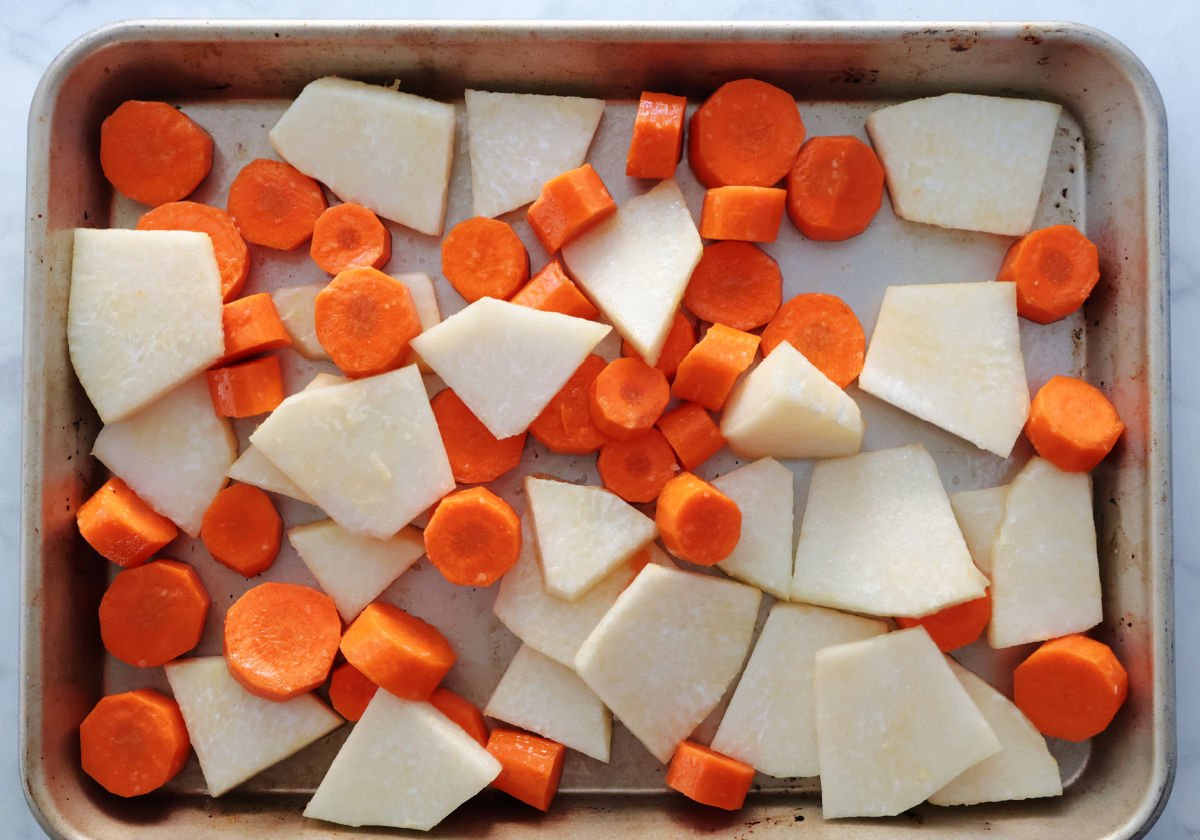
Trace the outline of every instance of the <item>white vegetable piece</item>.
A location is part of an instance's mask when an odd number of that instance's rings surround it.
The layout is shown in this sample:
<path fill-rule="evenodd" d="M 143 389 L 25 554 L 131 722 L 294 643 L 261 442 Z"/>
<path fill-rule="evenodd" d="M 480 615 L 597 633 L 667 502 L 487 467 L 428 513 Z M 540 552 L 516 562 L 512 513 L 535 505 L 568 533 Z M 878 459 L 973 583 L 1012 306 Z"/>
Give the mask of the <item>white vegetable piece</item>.
<path fill-rule="evenodd" d="M 525 487 L 545 588 L 552 595 L 570 601 L 576 600 L 657 536 L 657 528 L 654 521 L 610 491 L 597 486 L 577 485 L 561 481 L 526 477 Z"/>
<path fill-rule="evenodd" d="M 924 628 L 920 626 L 859 641 L 825 648 L 816 653 L 814 678 L 823 818 L 894 816 L 922 801 L 971 766 L 998 752 L 1002 746 Z"/>
<path fill-rule="evenodd" d="M 680 189 L 673 180 L 664 180 L 645 194 L 627 201 L 616 212 L 563 246 L 562 253 L 568 269 L 587 295 L 648 364 L 656 364 L 692 272 L 702 255 L 702 243 Z"/>
<path fill-rule="evenodd" d="M 974 283 L 888 287 L 858 382 L 863 390 L 1001 457 L 1008 457 L 1026 421 L 1030 405 L 1019 334 L 1014 283 L 982 282 Z"/>
<path fill-rule="evenodd" d="M 896 214 L 909 220 L 947 227 L 1015 236 L 1027 233 L 1033 225 L 1061 107 L 1047 102 L 954 93 L 906 102 L 876 111 L 868 117 L 866 127 L 885 170 L 889 194 Z"/>
<path fill-rule="evenodd" d="M 1048 750 L 1046 740 L 1018 708 L 1002 694 L 949 657 L 948 664 L 999 740 L 1001 751 L 972 766 L 929 797 L 930 803 L 943 806 L 962 805 L 1058 796 L 1063 793 L 1058 764 Z"/>
<path fill-rule="evenodd" d="M 325 77 L 309 83 L 269 132 L 270 144 L 285 161 L 324 184 L 344 201 L 356 202 L 391 220 L 428 235 L 441 235 L 454 148 L 456 118 L 454 106 L 395 90 L 334 77 Z"/>
<path fill-rule="evenodd" d="M 292 347 L 305 358 L 312 360 L 328 360 L 329 356 L 317 338 L 315 330 L 315 297 L 324 288 L 326 284 L 306 284 L 275 289 L 270 294 L 282 322 L 292 341 Z"/>
<path fill-rule="evenodd" d="M 465 99 L 474 216 L 495 217 L 537 199 L 544 182 L 582 164 L 604 110 L 604 100 L 550 95 L 499 93 L 467 89 Z"/>
<path fill-rule="evenodd" d="M 444 448 L 418 369 L 411 365 L 396 371 L 290 396 L 252 433 L 250 440 L 343 528 L 358 535 L 387 539 L 455 487 Z"/>
<path fill-rule="evenodd" d="M 574 663 L 578 674 L 646 748 L 663 764 L 670 759 L 679 742 L 688 737 L 718 703 L 741 668 L 751 643 L 762 592 L 752 587 L 716 577 L 680 571 L 653 564 L 645 567 L 623 593 L 581 647 Z"/>
<path fill-rule="evenodd" d="M 194 538 L 199 534 L 203 514 L 226 482 L 226 474 L 237 456 L 237 441 L 229 421 L 216 415 L 205 379 L 199 375 L 127 419 L 104 426 L 95 440 L 92 453 L 151 507 Z"/>
<path fill-rule="evenodd" d="M 870 452 L 847 458 L 818 462 L 814 467 L 797 547 L 790 599 L 872 615 L 920 617 L 949 606 L 982 597 L 988 579 L 976 569 L 956 523 L 934 461 L 923 446 L 913 445 L 894 449 Z"/>
<path fill-rule="evenodd" d="M 978 568 L 987 576 L 991 577 L 993 546 L 1003 522 L 1008 485 L 995 487 L 949 494 L 949 501 L 972 558 Z"/>
<path fill-rule="evenodd" d="M 410 344 L 431 368 L 447 383 L 495 437 L 502 439 L 524 432 L 589 354 L 592 348 L 612 330 L 609 326 L 552 312 L 545 312 L 491 298 L 481 298 L 415 338 Z"/>
<path fill-rule="evenodd" d="M 502 766 L 460 727 L 428 703 L 400 699 L 386 691 L 377 691 L 304 810 L 304 816 L 350 826 L 375 825 L 428 831 L 494 780 L 499 774 Z"/>
<path fill-rule="evenodd" d="M 793 473 L 772 458 L 764 458 L 712 480 L 713 485 L 737 504 L 742 513 L 742 527 L 740 540 L 732 553 L 717 564 L 721 570 L 733 577 L 756 586 L 778 598 L 786 600 L 789 596 L 792 575 L 794 510 Z"/>
<path fill-rule="evenodd" d="M 1004 517 L 992 554 L 992 616 L 988 629 L 988 643 L 995 649 L 1083 632 L 1103 619 L 1096 538 L 1089 474 L 1061 471 L 1048 461 L 1036 457 L 1030 460 L 1010 484 Z"/>
<path fill-rule="evenodd" d="M 865 639 L 888 632 L 887 623 L 810 605 L 776 602 L 770 612 L 740 680 L 711 745 L 714 750 L 752 765 L 757 771 L 779 778 L 817 776 L 819 768 L 813 676 L 816 652 L 825 647 Z"/>
<path fill-rule="evenodd" d="M 265 769 L 292 755 L 342 725 L 345 721 L 309 692 L 282 703 L 264 699 L 249 693 L 230 675 L 224 657 L 212 656 L 177 660 L 166 665 L 164 669 L 174 697 L 179 706 L 211 797 L 220 796 Z"/>
<path fill-rule="evenodd" d="M 722 434 L 734 452 L 741 457 L 815 458 L 836 457 L 855 454 L 861 449 L 864 426 L 858 406 L 848 394 L 829 379 L 788 342 L 783 341 L 734 388 L 725 407 L 720 424 Z"/>
<path fill-rule="evenodd" d="M 211 365 L 224 354 L 221 283 L 210 237 L 197 232 L 76 229 L 67 320 L 69 355 L 80 383 L 104 424 L 124 420 Z"/>
<path fill-rule="evenodd" d="M 252 485 L 267 491 L 282 494 L 308 504 L 316 503 L 302 490 L 255 446 L 249 445 L 229 468 L 227 476 L 233 480 Z"/>
<path fill-rule="evenodd" d="M 530 731 L 605 763 L 610 760 L 611 714 L 592 690 L 570 668 L 523 644 L 512 660 L 482 712 L 487 716 Z"/>
<path fill-rule="evenodd" d="M 395 279 L 405 284 L 410 291 L 422 330 L 427 330 L 441 323 L 442 318 L 434 286 L 430 276 L 423 272 L 410 272 L 394 275 Z M 414 352 L 410 352 L 410 361 L 417 364 L 423 373 L 430 371 L 427 364 Z"/>

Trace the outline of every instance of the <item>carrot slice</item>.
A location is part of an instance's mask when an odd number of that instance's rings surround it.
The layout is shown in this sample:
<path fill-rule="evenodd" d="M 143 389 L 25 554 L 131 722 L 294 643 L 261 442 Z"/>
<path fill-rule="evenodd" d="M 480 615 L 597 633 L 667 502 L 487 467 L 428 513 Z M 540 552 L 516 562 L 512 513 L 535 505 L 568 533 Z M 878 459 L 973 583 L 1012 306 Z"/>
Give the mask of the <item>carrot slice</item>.
<path fill-rule="evenodd" d="M 470 410 L 454 391 L 446 389 L 439 392 L 430 403 L 438 426 L 455 481 L 464 484 L 477 484 L 491 481 L 519 466 L 525 442 L 525 432 L 502 440 L 495 438 Z"/>
<path fill-rule="evenodd" d="M 315 296 L 314 322 L 317 339 L 335 364 L 349 377 L 356 378 L 379 374 L 402 367 L 408 359 L 411 341 L 422 331 L 420 319 L 410 291 L 405 284 L 374 268 L 358 268 L 341 272 Z"/>
<path fill-rule="evenodd" d="M 682 312 L 677 310 L 657 362 L 654 366 L 669 378 L 674 377 L 679 364 L 696 343 L 695 329 Z M 642 360 L 642 356 L 626 341 L 622 341 L 622 354 L 626 357 Z"/>
<path fill-rule="evenodd" d="M 455 652 L 440 632 L 431 625 L 387 603 L 375 602 L 366 607 L 346 630 L 341 642 L 341 650 L 347 661 L 378 686 L 401 698 L 420 701 L 428 699 L 455 661 Z"/>
<path fill-rule="evenodd" d="M 1081 635 L 1071 635 L 1046 642 L 1017 667 L 1014 673 L 1014 702 L 1042 734 L 1071 741 L 1081 741 L 1099 734 L 1108 726 L 1126 698 L 1128 689 L 1127 672 L 1107 645 Z"/>
<path fill-rule="evenodd" d="M 293 250 L 310 239 L 317 220 L 327 207 L 327 202 L 319 184 L 290 165 L 270 159 L 257 159 L 244 166 L 231 184 L 227 201 L 227 210 L 235 221 L 244 239 L 251 243 L 279 250 Z"/>
<path fill-rule="evenodd" d="M 924 626 L 932 639 L 942 652 L 949 652 L 965 646 L 977 640 L 991 618 L 991 599 L 989 591 L 983 597 L 945 608 L 930 615 L 919 618 L 896 617 L 896 622 L 902 629 L 919 625 Z"/>
<path fill-rule="evenodd" d="M 867 228 L 881 206 L 884 186 L 884 170 L 873 149 L 853 136 L 826 136 L 812 138 L 805 143 L 787 177 L 787 212 L 793 223 L 809 239 L 819 241 L 841 241 L 860 234 Z"/>
<path fill-rule="evenodd" d="M 237 297 L 243 288 L 249 274 L 249 250 L 232 217 L 223 209 L 191 201 L 177 201 L 159 205 L 140 217 L 136 226 L 138 230 L 168 230 L 207 233 L 212 241 L 222 285 L 222 299 L 227 302 Z"/>
<path fill-rule="evenodd" d="M 699 231 L 702 238 L 754 242 L 775 242 L 783 217 L 786 198 L 786 190 L 767 187 L 735 186 L 725 186 L 708 190 L 703 201 Z"/>
<path fill-rule="evenodd" d="M 695 403 L 685 403 L 661 416 L 657 424 L 685 470 L 693 471 L 723 448 L 726 443 L 717 425 L 703 407 Z"/>
<path fill-rule="evenodd" d="M 702 184 L 709 188 L 731 185 L 770 187 L 780 181 L 792 167 L 806 133 L 795 101 L 790 94 L 770 84 L 754 79 L 741 79 L 724 84 L 693 114 L 689 130 L 688 157 L 691 168 Z"/>
<path fill-rule="evenodd" d="M 639 359 L 618 358 L 607 365 L 592 382 L 589 391 L 589 402 L 592 419 L 600 430 L 611 438 L 628 439 L 653 426 L 663 412 L 670 398 L 670 387 L 663 372 L 647 365 Z"/>
<path fill-rule="evenodd" d="M 248 578 L 266 571 L 273 565 L 281 546 L 282 520 L 268 494 L 260 488 L 246 484 L 234 483 L 220 491 L 206 510 L 202 520 L 200 536 L 206 548 L 215 560 L 230 569 Z"/>
<path fill-rule="evenodd" d="M 684 305 L 698 317 L 712 323 L 720 323 L 739 330 L 750 330 L 768 323 L 779 309 L 782 291 L 782 275 L 775 260 L 755 245 L 746 242 L 725 241 L 706 245 L 700 260 L 690 278 L 684 296 Z"/>
<path fill-rule="evenodd" d="M 222 365 L 263 352 L 291 346 L 292 341 L 269 294 L 260 293 L 241 298 L 224 305 L 222 315 L 225 345 L 225 354 L 217 365 Z"/>
<path fill-rule="evenodd" d="M 524 285 L 512 298 L 510 302 L 542 311 L 554 312 L 595 321 L 598 311 L 582 293 L 566 274 L 560 261 L 556 259 L 545 266 Z"/>
<path fill-rule="evenodd" d="M 175 701 L 151 689 L 142 689 L 103 697 L 80 724 L 81 759 L 84 772 L 111 793 L 125 798 L 142 795 L 162 787 L 184 768 L 191 747 L 184 720 Z"/>
<path fill-rule="evenodd" d="M 492 218 L 476 217 L 458 223 L 443 239 L 441 247 L 442 273 L 459 294 L 469 303 L 485 297 L 508 300 L 529 278 L 529 258 L 524 246 L 511 225 Z"/>
<path fill-rule="evenodd" d="M 329 686 L 329 699 L 336 712 L 347 720 L 354 722 L 359 720 L 377 691 L 379 687 L 349 662 L 344 662 L 332 670 Z"/>
<path fill-rule="evenodd" d="M 597 467 L 603 485 L 626 501 L 636 503 L 653 501 L 661 492 L 667 481 L 675 475 L 679 469 L 670 445 L 662 432 L 653 427 L 627 439 L 610 441 L 601 448 L 597 461 Z"/>
<path fill-rule="evenodd" d="M 139 667 L 154 667 L 170 661 L 193 649 L 200 641 L 211 602 L 210 596 L 193 567 L 171 560 L 162 560 L 120 572 L 113 580 L 102 598 L 99 609 L 99 619 L 102 642 L 109 653 L 124 662 Z"/>
<path fill-rule="evenodd" d="M 77 522 L 81 535 L 100 555 L 124 568 L 133 568 L 141 565 L 178 535 L 178 530 L 174 523 L 154 511 L 119 478 L 114 475 L 92 495 L 77 511 Z"/>
<path fill-rule="evenodd" d="M 699 803 L 731 811 L 740 809 L 753 781 L 754 769 L 749 765 L 691 741 L 683 741 L 677 747 L 671 762 L 666 779 L 667 786 Z"/>
<path fill-rule="evenodd" d="M 615 212 L 616 205 L 600 177 L 589 163 L 558 175 L 545 183 L 538 198 L 530 206 L 526 216 L 531 228 L 549 255 L 554 254 L 566 243 Z"/>
<path fill-rule="evenodd" d="M 429 698 L 429 702 L 451 720 L 458 725 L 483 747 L 487 747 L 488 731 L 483 715 L 474 704 L 457 694 L 445 688 L 438 688 Z"/>
<path fill-rule="evenodd" d="M 1082 306 L 1093 290 L 1099 278 L 1098 250 L 1094 244 L 1072 225 L 1056 225 L 1031 232 L 1014 242 L 1006 254 L 996 280 L 1016 283 L 1018 315 L 1044 325 L 1063 318 Z"/>
<path fill-rule="evenodd" d="M 491 585 L 515 565 L 521 546 L 520 519 L 509 504 L 484 487 L 474 487 L 449 494 L 437 505 L 424 532 L 426 555 L 448 581 L 457 585 L 485 587 Z"/>
<path fill-rule="evenodd" d="M 487 750 L 501 765 L 501 771 L 492 786 L 543 812 L 548 810 L 558 790 L 565 759 L 565 749 L 563 745 L 538 736 L 509 730 L 497 729 L 491 733 L 486 746 Z"/>
<path fill-rule="evenodd" d="M 698 565 L 711 566 L 726 558 L 735 548 L 740 538 L 742 515 L 737 504 L 711 484 L 688 472 L 683 472 L 668 481 L 659 495 L 655 519 L 665 546 L 676 556 Z"/>
<path fill-rule="evenodd" d="M 640 98 L 626 164 L 626 176 L 662 180 L 673 177 L 682 153 L 685 114 L 687 101 L 685 97 L 643 91 Z"/>
<path fill-rule="evenodd" d="M 123 103 L 102 122 L 100 134 L 100 163 L 105 176 L 118 192 L 140 203 L 154 206 L 183 199 L 197 188 L 212 169 L 213 143 L 211 137 L 194 121 L 167 103 L 131 100 Z"/>
<path fill-rule="evenodd" d="M 713 324 L 702 339 L 680 362 L 671 390 L 673 395 L 681 399 L 695 402 L 712 411 L 720 410 L 738 378 L 753 362 L 760 341 L 759 336 L 718 324 Z"/>
<path fill-rule="evenodd" d="M 801 353 L 829 379 L 845 389 L 862 372 L 865 356 L 866 341 L 862 326 L 852 309 L 838 296 L 819 293 L 807 293 L 796 296 L 782 306 L 768 324 L 762 334 L 762 348 L 764 356 L 769 355 L 779 343 L 786 340 Z"/>
<path fill-rule="evenodd" d="M 227 610 L 224 626 L 224 652 L 230 673 L 248 692 L 269 700 L 284 701 L 310 691 L 326 681 L 338 649 L 341 632 L 341 622 L 334 602 L 325 594 L 309 587 L 279 582 L 267 582 L 248 590 Z"/>
<path fill-rule="evenodd" d="M 310 256 L 320 269 L 334 275 L 349 269 L 367 267 L 382 269 L 391 258 L 391 234 L 377 215 L 367 208 L 354 202 L 348 202 L 325 209 L 315 222 L 310 249 Z"/>
<path fill-rule="evenodd" d="M 603 358 L 595 354 L 590 354 L 529 427 L 529 432 L 541 443 L 552 451 L 565 454 L 586 454 L 596 451 L 610 438 L 596 426 L 591 416 L 589 391 L 591 384 L 607 364 Z"/>
<path fill-rule="evenodd" d="M 1089 472 L 1106 457 L 1125 430 L 1116 409 L 1103 393 L 1088 383 L 1073 377 L 1055 376 L 1039 389 L 1032 401 L 1025 432 L 1037 452 L 1060 469 L 1075 472 Z"/>
<path fill-rule="evenodd" d="M 215 411 L 220 417 L 241 418 L 250 417 L 270 412 L 282 402 L 284 393 L 279 357 L 267 356 L 246 362 L 207 371 L 206 376 Z"/>

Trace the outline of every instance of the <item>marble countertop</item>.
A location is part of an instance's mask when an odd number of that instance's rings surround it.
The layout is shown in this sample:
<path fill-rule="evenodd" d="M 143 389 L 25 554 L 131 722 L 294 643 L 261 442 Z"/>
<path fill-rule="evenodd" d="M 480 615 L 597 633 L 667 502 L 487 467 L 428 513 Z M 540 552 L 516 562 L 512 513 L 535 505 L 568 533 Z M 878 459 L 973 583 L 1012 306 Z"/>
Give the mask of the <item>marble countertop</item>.
<path fill-rule="evenodd" d="M 1200 600 L 1200 517 L 1191 514 L 1200 502 L 1200 449 L 1191 447 L 1189 431 L 1200 428 L 1200 366 L 1190 362 L 1200 351 L 1200 288 L 1196 275 L 1200 261 L 1200 177 L 1200 112 L 1193 103 L 1200 84 L 1200 63 L 1196 63 L 1194 35 L 1200 25 L 1200 6 L 1186 0 L 1168 0 L 1150 5 L 1113 0 L 990 0 L 968 3 L 957 0 L 872 0 L 767 2 L 763 0 L 697 0 L 687 6 L 639 0 L 460 0 L 439 5 L 403 0 L 330 4 L 325 0 L 208 0 L 203 4 L 174 0 L 19 3 L 0 2 L 0 112 L 8 128 L 0 137 L 0 254 L 9 268 L 0 281 L 0 392 L 9 396 L 0 403 L 0 553 L 9 568 L 0 583 L 0 659 L 0 834 L 12 840 L 30 840 L 44 836 L 24 803 L 17 768 L 17 657 L 20 407 L 23 234 L 25 178 L 25 124 L 32 93 L 48 62 L 75 37 L 106 22 L 137 17 L 193 17 L 198 10 L 213 18 L 328 18 L 332 8 L 342 17 L 386 18 L 427 17 L 434 7 L 441 18 L 604 19 L 638 18 L 775 19 L 1075 20 L 1105 30 L 1125 42 L 1148 66 L 1164 95 L 1170 122 L 1170 178 L 1173 388 L 1175 533 L 1178 685 L 1178 768 L 1173 795 L 1162 817 L 1149 836 L 1155 840 L 1200 837 L 1200 670 L 1196 666 L 1200 613 L 1190 608 Z"/>

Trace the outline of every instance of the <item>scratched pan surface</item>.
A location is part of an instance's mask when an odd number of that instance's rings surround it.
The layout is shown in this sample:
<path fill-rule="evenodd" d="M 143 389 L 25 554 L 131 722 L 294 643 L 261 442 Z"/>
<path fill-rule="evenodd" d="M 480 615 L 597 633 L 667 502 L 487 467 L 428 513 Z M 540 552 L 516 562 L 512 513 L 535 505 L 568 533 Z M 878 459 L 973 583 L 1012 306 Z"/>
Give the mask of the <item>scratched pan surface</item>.
<path fill-rule="evenodd" d="M 347 726 L 218 800 L 208 799 L 195 758 L 165 792 L 138 802 L 114 802 L 78 770 L 77 722 L 101 694 L 149 685 L 167 690 L 160 668 L 142 672 L 103 656 L 94 611 L 112 570 L 74 534 L 74 511 L 104 476 L 88 453 L 99 425 L 69 367 L 63 338 L 73 227 L 132 226 L 143 208 L 111 194 L 95 158 L 99 121 L 124 98 L 163 98 L 180 106 L 214 135 L 215 170 L 194 198 L 223 205 L 230 181 L 245 161 L 271 154 L 265 133 L 305 81 L 330 72 L 385 83 L 400 78 L 403 89 L 457 103 L 461 119 L 446 226 L 472 215 L 461 92 L 467 87 L 598 96 L 610 101 L 588 157 L 620 203 L 647 188 L 622 173 L 637 93 L 645 88 L 686 92 L 695 104 L 723 80 L 754 74 L 796 95 L 810 134 L 863 134 L 864 117 L 882 104 L 953 90 L 1044 98 L 1064 104 L 1036 223 L 1077 223 L 1100 245 L 1104 281 L 1083 312 L 1050 327 L 1021 323 L 1030 388 L 1058 373 L 1083 374 L 1110 393 L 1130 428 L 1114 457 L 1094 474 L 1106 619 L 1096 633 L 1114 646 L 1130 670 L 1130 700 L 1109 731 L 1089 745 L 1052 744 L 1068 789 L 1063 799 L 965 809 L 922 807 L 894 820 L 822 822 L 817 781 L 757 778 L 759 792 L 738 815 L 714 815 L 664 794 L 663 768 L 618 724 L 608 766 L 571 753 L 554 813 L 538 819 L 496 796 L 484 795 L 445 822 L 436 835 L 517 837 L 545 831 L 588 837 L 624 830 L 647 838 L 700 830 L 724 836 L 771 835 L 800 829 L 820 837 L 886 837 L 910 828 L 953 837 L 988 828 L 998 836 L 1132 837 L 1151 823 L 1169 790 L 1174 758 L 1166 337 L 1165 131 L 1160 100 L 1143 67 L 1119 45 L 1094 31 L 1069 25 L 591 24 L 213 23 L 133 24 L 102 30 L 73 45 L 46 74 L 31 113 L 27 255 L 21 758 L 27 793 L 46 830 L 61 837 L 196 836 L 204 832 L 297 837 L 347 835 L 352 831 L 301 819 L 300 809 L 347 733 Z M 886 285 L 989 280 L 1010 239 L 912 224 L 895 218 L 887 201 L 869 231 L 848 243 L 807 243 L 786 221 L 778 241 L 765 247 L 782 265 L 786 298 L 804 291 L 836 292 L 852 305 L 870 334 Z M 490 613 L 495 591 L 452 587 L 424 561 L 389 588 L 385 598 L 439 625 L 461 654 L 447 685 L 482 705 L 518 644 Z M 866 450 L 920 441 L 933 453 L 949 491 L 991 486 L 1009 480 L 1031 453 L 1023 441 L 1009 459 L 998 459 L 853 389 L 867 422 Z M 183 538 L 163 553 L 195 564 L 216 601 L 199 653 L 220 653 L 220 622 L 228 605 L 252 584 L 215 563 L 200 545 Z M 392 270 L 433 274 L 444 315 L 464 304 L 438 275 L 438 241 L 395 226 Z M 249 293 L 327 279 L 302 252 L 282 255 L 254 248 Z M 522 470 L 595 481 L 593 459 L 553 455 L 529 439 Z M 1027 647 L 996 654 L 977 644 L 957 655 L 1003 690 Z M 264 578 L 315 583 L 287 544 Z M 282 352 L 289 391 L 329 367 Z M 283 498 L 279 506 L 289 526 L 321 517 L 317 509 Z M 703 191 L 682 164 L 677 177 L 697 219 Z M 538 266 L 545 255 L 518 212 L 509 215 Z M 798 517 L 803 512 L 810 465 L 795 461 Z M 495 488 L 523 510 L 518 476 L 509 476 Z M 726 450 L 701 470 L 708 477 L 739 464 Z M 236 422 L 243 445 L 254 424 Z M 711 734 L 719 708 L 699 732 Z"/>

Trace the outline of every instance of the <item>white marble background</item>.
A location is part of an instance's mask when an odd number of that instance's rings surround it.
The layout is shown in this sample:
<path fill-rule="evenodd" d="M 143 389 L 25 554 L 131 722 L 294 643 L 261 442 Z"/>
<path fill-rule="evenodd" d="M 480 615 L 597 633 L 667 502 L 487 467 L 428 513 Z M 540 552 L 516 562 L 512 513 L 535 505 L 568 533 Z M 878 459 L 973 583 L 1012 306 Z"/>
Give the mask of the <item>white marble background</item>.
<path fill-rule="evenodd" d="M 1195 59 L 1195 34 L 1200 28 L 1200 4 L 1187 0 L 1165 2 L 1018 0 L 904 2 L 900 0 L 810 0 L 803 2 L 752 0 L 696 0 L 686 5 L 647 0 L 469 0 L 436 4 L 407 0 L 331 3 L 326 0 L 160 0 L 48 0 L 34 3 L 0 0 L 0 114 L 5 122 L 0 137 L 0 264 L 8 267 L 0 276 L 0 434 L 0 604 L 0 835 L 13 840 L 30 840 L 44 836 L 25 806 L 18 778 L 16 734 L 20 418 L 19 414 L 26 116 L 33 91 L 48 62 L 75 37 L 106 22 L 137 17 L 292 18 L 339 16 L 377 18 L 429 17 L 431 11 L 441 18 L 610 19 L 628 18 L 701 19 L 782 19 L 1071 20 L 1089 24 L 1117 36 L 1145 61 L 1162 90 L 1170 120 L 1172 251 L 1173 392 L 1178 668 L 1179 764 L 1174 793 L 1161 820 L 1149 835 L 1154 840 L 1200 837 L 1200 674 L 1195 667 L 1200 615 L 1193 607 L 1200 599 L 1200 518 L 1195 515 L 1200 499 L 1200 454 L 1188 434 L 1200 427 L 1200 366 L 1193 361 L 1200 352 L 1200 288 L 1196 276 L 1200 261 L 1200 115 L 1195 102 L 1200 85 L 1200 64 Z"/>

